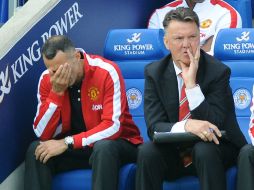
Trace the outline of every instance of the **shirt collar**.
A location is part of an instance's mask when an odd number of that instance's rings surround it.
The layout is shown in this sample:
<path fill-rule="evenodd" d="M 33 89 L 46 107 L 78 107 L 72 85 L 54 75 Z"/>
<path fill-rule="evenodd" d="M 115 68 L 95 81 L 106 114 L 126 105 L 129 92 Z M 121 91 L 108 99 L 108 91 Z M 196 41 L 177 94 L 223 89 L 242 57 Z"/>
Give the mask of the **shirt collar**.
<path fill-rule="evenodd" d="M 178 67 L 177 66 L 173 60 L 173 63 L 176 74 L 177 77 L 181 72 L 182 74 L 182 70 Z"/>

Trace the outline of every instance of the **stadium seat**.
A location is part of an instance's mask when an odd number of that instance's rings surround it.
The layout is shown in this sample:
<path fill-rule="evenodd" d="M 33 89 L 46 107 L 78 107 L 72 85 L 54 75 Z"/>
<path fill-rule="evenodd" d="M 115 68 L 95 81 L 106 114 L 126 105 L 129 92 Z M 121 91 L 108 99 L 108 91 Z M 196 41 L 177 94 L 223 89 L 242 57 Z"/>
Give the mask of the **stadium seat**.
<path fill-rule="evenodd" d="M 8 4 L 8 0 L 0 0 L 0 26 L 5 23 L 8 19 L 8 8 L 9 10 Z"/>
<path fill-rule="evenodd" d="M 235 109 L 237 117 L 240 127 L 249 143 L 250 141 L 248 134 L 249 121 L 250 117 L 250 109 L 252 94 L 252 89 L 254 82 L 254 67 L 253 63 L 254 57 L 254 28 L 244 28 L 242 29 L 224 29 L 218 32 L 215 37 L 214 56 L 225 64 L 231 68 L 231 73 L 230 84 L 232 89 L 234 100 L 235 105 Z"/>
<path fill-rule="evenodd" d="M 252 7 L 251 9 L 252 4 L 251 0 L 223 0 L 227 2 L 231 5 L 238 11 L 241 16 L 242 20 L 242 27 L 245 28 L 251 28 L 252 26 Z"/>
<path fill-rule="evenodd" d="M 254 1 L 251 1 L 252 13 L 252 18 L 254 18 Z"/>
<path fill-rule="evenodd" d="M 141 131 L 141 133 L 145 141 L 148 141 L 147 130 L 146 125 L 144 119 L 143 103 L 144 97 L 144 67 L 149 63 L 155 60 L 157 60 L 168 54 L 168 49 L 167 51 L 162 40 L 163 38 L 163 30 L 149 29 L 121 29 L 117 30 L 111 30 L 108 34 L 106 40 L 104 51 L 104 57 L 105 57 L 116 62 L 120 68 L 125 81 L 127 98 L 128 100 L 129 108 L 135 122 Z"/>
<path fill-rule="evenodd" d="M 133 117 L 135 122 L 138 126 L 145 141 L 149 140 L 147 134 L 147 130 L 146 125 L 144 119 L 143 107 L 144 89 L 144 69 L 145 65 L 155 60 L 157 60 L 169 53 L 165 48 L 162 40 L 163 38 L 163 30 L 135 29 L 121 29 L 119 30 L 111 30 L 108 35 L 106 39 L 104 54 L 105 57 L 116 62 L 119 66 L 121 70 L 125 80 L 127 97 L 131 113 Z M 199 185 L 198 178 L 194 176 L 187 176 L 174 181 L 165 181 L 163 185 L 163 190 L 198 190 L 200 189 Z M 227 190 L 235 190 L 236 176 L 236 167 L 232 167 L 226 171 L 227 181 Z"/>
<path fill-rule="evenodd" d="M 72 189 L 79 190 L 91 190 L 92 188 L 92 170 L 88 169 L 78 169 L 80 170 L 75 170 L 58 174 L 53 179 L 52 190 L 74 190 Z M 135 174 L 135 170 L 136 166 L 133 164 L 128 164 L 124 166 L 120 169 L 119 176 L 119 180 L 118 189 L 121 190 L 131 190 L 133 189 Z"/>
<path fill-rule="evenodd" d="M 124 78 L 126 86 L 126 92 L 130 111 L 136 124 L 140 128 L 142 137 L 148 142 L 147 130 L 145 122 L 143 109 L 144 91 L 144 68 L 147 64 L 164 56 L 168 53 L 163 44 L 163 31 L 150 29 L 116 29 L 109 32 L 106 38 L 104 53 L 105 58 L 112 60 L 118 64 L 120 68 Z M 249 116 L 249 105 L 251 97 L 251 93 L 252 85 L 254 81 L 251 77 L 251 73 L 254 73 L 253 68 L 250 68 L 250 60 L 253 59 L 254 45 L 249 41 L 253 35 L 251 35 L 252 29 L 223 29 L 216 35 L 215 48 L 215 56 L 226 64 L 230 66 L 232 70 L 231 85 L 233 90 L 236 107 L 237 118 L 244 133 L 247 137 L 247 131 Z M 65 172 L 54 177 L 53 189 L 70 189 L 75 187 L 75 189 L 91 189 L 91 170 L 74 170 L 76 171 Z M 165 181 L 163 185 L 164 190 L 200 190 L 198 178 L 194 176 L 188 176 L 172 181 Z M 119 180 L 119 190 L 134 190 L 136 164 L 129 164 L 121 168 Z M 227 181 L 227 190 L 235 190 L 237 167 L 232 167 L 226 171 Z"/>
<path fill-rule="evenodd" d="M 161 58 L 168 52 L 164 47 L 162 40 L 163 32 L 162 30 L 153 30 L 149 31 L 145 30 L 111 30 L 106 39 L 104 54 L 105 57 L 118 63 L 119 66 L 125 79 L 127 91 L 127 95 L 129 106 L 135 122 L 140 127 L 143 138 L 144 137 L 147 141 L 146 128 L 143 115 L 143 102 L 144 80 L 143 70 L 145 65 L 153 60 Z M 74 189 L 79 190 L 90 190 L 92 186 L 92 170 L 89 169 L 85 170 L 76 170 L 62 173 L 55 176 L 53 180 L 53 190 L 69 190 Z M 128 164 L 123 166 L 119 174 L 119 190 L 133 190 L 134 188 L 136 164 Z"/>
<path fill-rule="evenodd" d="M 243 133 L 248 142 L 250 143 L 248 132 L 249 123 L 250 115 L 250 108 L 252 96 L 252 90 L 254 82 L 254 68 L 253 64 L 254 56 L 254 28 L 244 28 L 242 29 L 223 29 L 218 32 L 215 37 L 214 54 L 215 57 L 220 60 L 231 68 L 230 87 L 231 85 L 235 106 L 235 110 L 238 122 Z M 187 189 L 199 190 L 198 179 L 194 177 L 185 177 L 187 178 L 182 178 L 176 181 L 178 183 L 176 184 L 168 182 L 164 183 L 164 190 L 176 189 L 176 185 L 178 185 L 178 189 L 182 190 Z M 235 166 L 228 169 L 226 173 L 227 179 L 227 190 L 236 190 L 236 179 L 237 169 Z"/>

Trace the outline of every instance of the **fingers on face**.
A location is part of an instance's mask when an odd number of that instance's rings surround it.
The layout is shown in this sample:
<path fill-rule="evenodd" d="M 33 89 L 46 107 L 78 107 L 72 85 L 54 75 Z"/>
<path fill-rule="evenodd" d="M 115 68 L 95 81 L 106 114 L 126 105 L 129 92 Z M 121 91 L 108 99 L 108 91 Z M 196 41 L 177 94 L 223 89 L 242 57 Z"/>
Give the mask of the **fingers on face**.
<path fill-rule="evenodd" d="M 63 66 L 64 65 L 60 65 L 55 72 L 53 76 L 55 76 L 53 77 L 57 79 L 60 78 L 61 74 L 62 74 Z"/>
<path fill-rule="evenodd" d="M 67 63 L 60 65 L 54 74 L 55 75 L 53 75 L 56 80 L 61 80 L 66 79 L 69 75 L 70 77 L 71 68 L 69 64 Z"/>
<path fill-rule="evenodd" d="M 66 78 L 65 78 L 67 83 L 69 83 L 69 81 L 71 77 L 72 72 L 71 71 L 71 67 L 69 67 L 68 72 L 67 70 Z"/>
<path fill-rule="evenodd" d="M 190 59 L 193 60 L 193 55 L 190 49 L 188 47 L 187 52 L 188 54 Z"/>
<path fill-rule="evenodd" d="M 59 78 L 65 80 L 67 77 L 70 71 L 70 68 L 68 63 L 64 63 L 66 64 L 62 65 L 62 69 L 60 73 Z"/>
<path fill-rule="evenodd" d="M 189 49 L 187 49 L 187 52 L 189 56 L 190 60 L 192 60 L 192 62 L 197 63 L 198 63 L 200 55 L 200 48 L 199 45 L 197 49 L 195 53 L 196 54 L 192 53 L 193 52 Z"/>
<path fill-rule="evenodd" d="M 195 60 L 199 60 L 200 54 L 200 46 L 198 46 L 196 52 L 195 53 L 195 57 L 194 55 Z"/>

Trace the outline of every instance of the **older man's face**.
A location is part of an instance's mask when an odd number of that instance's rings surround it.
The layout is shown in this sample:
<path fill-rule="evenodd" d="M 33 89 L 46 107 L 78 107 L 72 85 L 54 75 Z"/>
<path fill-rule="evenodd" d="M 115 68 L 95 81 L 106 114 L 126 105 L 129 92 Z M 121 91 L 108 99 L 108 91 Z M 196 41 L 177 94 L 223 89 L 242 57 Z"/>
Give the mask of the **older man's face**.
<path fill-rule="evenodd" d="M 199 29 L 195 22 L 185 22 L 174 20 L 172 20 L 169 24 L 167 28 L 165 30 L 164 43 L 167 48 L 171 51 L 172 57 L 175 62 L 179 67 L 179 63 L 181 62 L 187 66 L 191 65 L 190 64 L 190 59 L 188 54 L 187 52 L 188 48 L 193 55 L 194 55 L 197 49 L 200 44 L 200 34 Z"/>

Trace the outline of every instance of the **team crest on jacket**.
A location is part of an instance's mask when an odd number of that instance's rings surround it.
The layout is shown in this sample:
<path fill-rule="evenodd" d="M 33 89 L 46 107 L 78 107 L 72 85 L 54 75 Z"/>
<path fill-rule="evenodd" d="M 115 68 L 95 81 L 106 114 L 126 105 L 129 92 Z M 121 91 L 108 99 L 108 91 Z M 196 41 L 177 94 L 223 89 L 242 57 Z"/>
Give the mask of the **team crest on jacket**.
<path fill-rule="evenodd" d="M 246 108 L 250 105 L 251 101 L 251 97 L 250 93 L 247 89 L 241 88 L 237 90 L 236 90 L 233 96 L 234 98 L 235 107 L 238 109 L 242 109 L 241 110 Z"/>
<path fill-rule="evenodd" d="M 211 25 L 212 24 L 212 20 L 211 19 L 207 19 L 205 20 L 200 23 L 200 27 L 204 29 L 207 28 L 209 28 Z"/>
<path fill-rule="evenodd" d="M 94 87 L 91 87 L 88 91 L 88 95 L 92 101 L 93 101 L 97 100 L 99 95 L 99 91 L 98 88 Z"/>
<path fill-rule="evenodd" d="M 126 93 L 128 104 L 130 109 L 135 109 L 139 107 L 142 101 L 142 95 L 140 91 L 138 89 L 134 88 L 129 88 L 131 89 L 128 89 Z"/>

